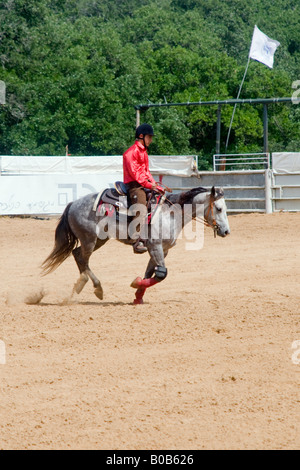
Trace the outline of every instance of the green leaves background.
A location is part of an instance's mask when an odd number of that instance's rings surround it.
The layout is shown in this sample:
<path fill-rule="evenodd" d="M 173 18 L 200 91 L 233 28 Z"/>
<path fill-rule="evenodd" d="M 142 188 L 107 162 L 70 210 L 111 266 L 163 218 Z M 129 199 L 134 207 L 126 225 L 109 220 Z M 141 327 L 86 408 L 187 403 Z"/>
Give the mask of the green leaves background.
<path fill-rule="evenodd" d="M 7 89 L 7 104 L 0 109 L 0 153 L 24 155 L 63 155 L 67 144 L 72 155 L 120 155 L 133 142 L 135 125 L 135 104 L 151 102 L 179 102 L 235 98 L 245 69 L 255 23 L 264 33 L 281 42 L 275 56 L 275 67 L 271 70 L 256 61 L 251 61 L 241 98 L 277 97 L 292 96 L 292 83 L 300 78 L 300 6 L 297 0 L 172 0 L 114 0 L 7 0 L 0 2 L 0 80 L 5 81 Z M 216 122 L 216 107 L 150 108 L 141 119 L 152 124 L 157 136 L 151 148 L 151 154 L 198 154 L 202 169 L 210 169 L 215 146 Z M 269 107 L 270 151 L 300 151 L 300 111 L 296 105 L 275 104 Z M 261 151 L 263 130 L 261 105 L 237 107 L 228 151 L 234 152 Z M 222 151 L 225 144 L 232 108 L 228 106 L 222 108 Z"/>

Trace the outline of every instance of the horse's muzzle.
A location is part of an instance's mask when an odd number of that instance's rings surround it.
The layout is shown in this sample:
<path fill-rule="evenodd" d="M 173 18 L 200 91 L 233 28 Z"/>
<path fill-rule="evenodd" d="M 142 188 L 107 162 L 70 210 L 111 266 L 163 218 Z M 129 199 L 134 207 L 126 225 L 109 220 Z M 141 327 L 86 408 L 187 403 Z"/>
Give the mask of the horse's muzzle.
<path fill-rule="evenodd" d="M 224 238 L 230 234 L 230 229 L 222 230 L 218 227 L 217 231 L 217 235 Z"/>

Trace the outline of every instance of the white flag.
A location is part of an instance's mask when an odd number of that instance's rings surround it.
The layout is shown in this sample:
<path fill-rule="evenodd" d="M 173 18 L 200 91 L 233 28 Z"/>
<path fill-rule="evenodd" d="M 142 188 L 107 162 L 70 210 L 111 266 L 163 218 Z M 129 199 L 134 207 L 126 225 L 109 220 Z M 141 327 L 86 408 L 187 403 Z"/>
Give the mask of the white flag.
<path fill-rule="evenodd" d="M 266 65 L 270 68 L 273 68 L 274 59 L 274 55 L 277 48 L 280 44 L 278 41 L 269 38 L 269 37 L 259 30 L 259 29 L 255 24 L 249 56 L 249 57 L 262 63 Z"/>

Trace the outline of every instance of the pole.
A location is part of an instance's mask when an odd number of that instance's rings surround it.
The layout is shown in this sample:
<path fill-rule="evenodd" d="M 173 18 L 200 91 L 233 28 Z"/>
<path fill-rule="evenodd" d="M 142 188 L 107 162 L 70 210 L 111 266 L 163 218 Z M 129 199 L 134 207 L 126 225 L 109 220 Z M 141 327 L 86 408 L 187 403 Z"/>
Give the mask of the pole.
<path fill-rule="evenodd" d="M 270 169 L 266 169 L 265 172 L 265 210 L 266 214 L 268 214 L 272 213 L 272 173 Z"/>
<path fill-rule="evenodd" d="M 264 104 L 263 118 L 264 130 L 264 152 L 267 153 L 268 153 L 268 105 L 266 104 Z"/>
<path fill-rule="evenodd" d="M 145 111 L 151 108 L 156 107 L 169 107 L 192 106 L 208 106 L 221 104 L 222 105 L 247 104 L 260 104 L 265 103 L 269 104 L 276 103 L 291 103 L 296 104 L 300 104 L 300 98 L 298 103 L 297 103 L 295 99 L 291 97 L 284 97 L 282 98 L 271 98 L 237 99 L 215 100 L 208 101 L 188 102 L 181 102 L 159 103 L 151 103 L 134 105 L 135 109 L 138 110 Z"/>
<path fill-rule="evenodd" d="M 140 124 L 140 110 L 138 109 L 136 109 L 136 129 Z"/>
<path fill-rule="evenodd" d="M 225 149 L 226 151 L 228 146 L 231 130 L 233 121 L 236 108 L 237 104 L 235 104 L 234 107 L 233 111 L 229 128 L 226 143 Z M 249 54 L 247 63 L 243 78 L 240 86 L 237 98 L 238 100 L 246 77 L 250 61 L 250 54 Z"/>
<path fill-rule="evenodd" d="M 218 105 L 217 116 L 217 127 L 216 146 L 216 154 L 220 154 L 221 142 L 221 104 Z M 224 157 L 221 162 L 220 170 L 223 171 L 225 171 L 226 167 L 225 169 L 226 158 Z"/>
<path fill-rule="evenodd" d="M 268 167 L 265 171 L 265 212 L 268 214 L 272 213 L 272 175 L 271 171 Z M 264 133 L 264 151 L 267 155 L 268 153 L 268 106 L 265 102 L 263 109 L 263 113 Z"/>
<path fill-rule="evenodd" d="M 216 153 L 219 154 L 220 154 L 220 148 L 221 130 L 221 106 L 219 103 L 217 113 L 217 127 L 216 144 Z"/>

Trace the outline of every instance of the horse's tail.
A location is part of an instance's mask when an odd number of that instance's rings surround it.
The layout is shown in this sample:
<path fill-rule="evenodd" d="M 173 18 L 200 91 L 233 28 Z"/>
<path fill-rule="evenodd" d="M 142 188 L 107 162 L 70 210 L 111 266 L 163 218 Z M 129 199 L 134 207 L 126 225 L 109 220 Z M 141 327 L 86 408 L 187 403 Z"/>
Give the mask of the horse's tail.
<path fill-rule="evenodd" d="M 68 221 L 68 215 L 70 207 L 72 203 L 69 203 L 66 208 L 60 219 L 55 232 L 55 244 L 53 249 L 49 256 L 44 261 L 41 266 L 43 274 L 44 275 L 48 274 L 57 268 L 61 264 L 66 260 L 78 243 L 78 239 L 72 231 Z"/>

